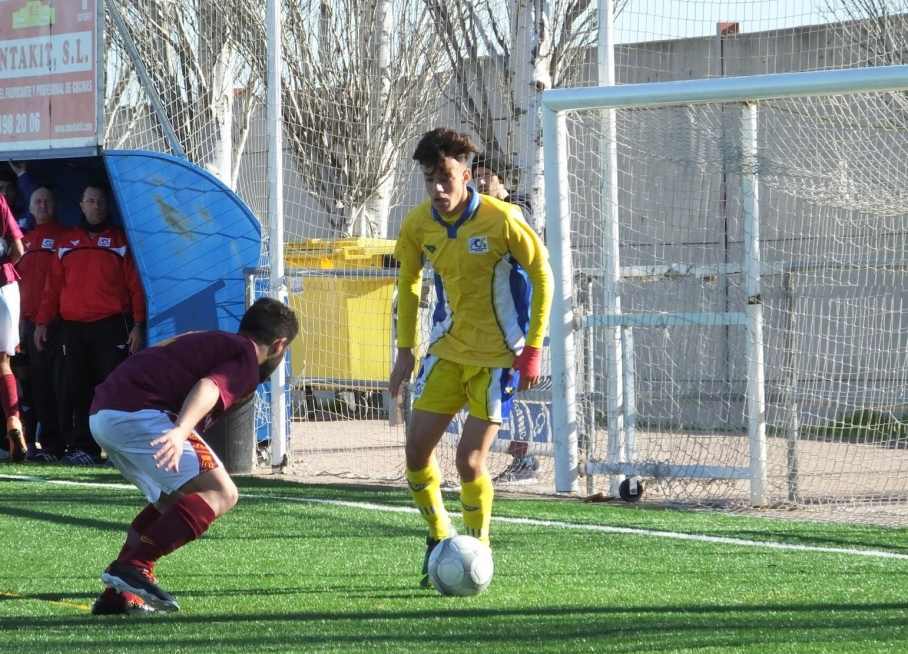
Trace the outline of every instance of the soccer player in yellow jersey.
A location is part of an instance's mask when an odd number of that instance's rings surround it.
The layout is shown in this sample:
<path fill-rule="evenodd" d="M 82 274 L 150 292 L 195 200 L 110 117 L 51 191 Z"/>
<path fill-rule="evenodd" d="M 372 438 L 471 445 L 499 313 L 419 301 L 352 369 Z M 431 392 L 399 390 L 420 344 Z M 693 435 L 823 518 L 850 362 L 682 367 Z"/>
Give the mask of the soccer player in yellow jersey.
<path fill-rule="evenodd" d="M 434 452 L 450 421 L 467 404 L 469 411 L 456 453 L 456 465 L 461 482 L 461 503 L 466 531 L 488 545 L 493 489 L 484 461 L 502 422 L 507 418 L 514 392 L 532 387 L 538 382 L 540 353 L 551 303 L 552 275 L 544 246 L 513 204 L 483 195 L 467 185 L 471 179 L 470 159 L 480 150 L 469 136 L 448 128 L 437 128 L 423 135 L 412 157 L 421 166 L 429 199 L 412 210 L 403 220 L 394 255 L 400 265 L 398 281 L 398 357 L 390 379 L 390 395 L 395 396 L 414 371 L 418 300 L 424 261 L 434 268 L 437 299 L 429 345 L 413 387 L 414 402 L 405 447 L 407 474 L 411 495 L 430 529 L 420 585 L 428 586 L 428 557 L 439 541 L 454 533 L 440 493 L 441 476 Z"/>

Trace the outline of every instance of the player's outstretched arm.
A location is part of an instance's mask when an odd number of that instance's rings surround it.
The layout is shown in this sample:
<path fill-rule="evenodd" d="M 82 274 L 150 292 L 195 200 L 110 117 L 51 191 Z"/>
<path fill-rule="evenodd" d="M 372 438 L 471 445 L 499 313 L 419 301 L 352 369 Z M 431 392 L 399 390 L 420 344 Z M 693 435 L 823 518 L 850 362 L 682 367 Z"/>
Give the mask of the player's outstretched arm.
<path fill-rule="evenodd" d="M 215 407 L 220 397 L 220 388 L 210 379 L 205 377 L 195 384 L 185 400 L 173 429 L 151 442 L 151 446 L 158 448 L 154 454 L 157 468 L 164 467 L 165 471 L 178 471 L 179 460 L 182 454 L 183 445 L 196 425 Z"/>

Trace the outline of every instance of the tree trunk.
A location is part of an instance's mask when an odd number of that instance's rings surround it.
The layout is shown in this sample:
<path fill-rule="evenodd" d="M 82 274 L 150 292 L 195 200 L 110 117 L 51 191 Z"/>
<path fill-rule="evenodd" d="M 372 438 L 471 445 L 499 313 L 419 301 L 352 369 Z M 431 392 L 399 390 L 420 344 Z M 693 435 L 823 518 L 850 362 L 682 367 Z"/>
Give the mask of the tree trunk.
<path fill-rule="evenodd" d="M 543 0 L 514 0 L 512 11 L 512 42 L 509 66 L 514 90 L 514 113 L 515 137 L 509 141 L 515 149 L 512 159 L 520 171 L 519 189 L 527 195 L 533 208 L 533 229 L 541 233 L 545 225 L 545 217 L 543 209 L 544 185 L 542 158 L 541 93 L 552 87 L 549 70 L 552 42 L 551 22 L 548 13 L 548 3 Z"/>

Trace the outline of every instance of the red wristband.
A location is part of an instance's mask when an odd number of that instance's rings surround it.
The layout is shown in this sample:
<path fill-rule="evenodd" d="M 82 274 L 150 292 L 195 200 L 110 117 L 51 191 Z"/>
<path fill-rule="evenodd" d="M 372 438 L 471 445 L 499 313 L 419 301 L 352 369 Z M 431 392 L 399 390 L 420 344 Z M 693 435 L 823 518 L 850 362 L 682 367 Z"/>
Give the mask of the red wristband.
<path fill-rule="evenodd" d="M 541 349 L 529 346 L 524 346 L 523 350 L 516 358 L 512 367 L 516 371 L 518 371 L 523 379 L 539 377 L 540 371 Z"/>

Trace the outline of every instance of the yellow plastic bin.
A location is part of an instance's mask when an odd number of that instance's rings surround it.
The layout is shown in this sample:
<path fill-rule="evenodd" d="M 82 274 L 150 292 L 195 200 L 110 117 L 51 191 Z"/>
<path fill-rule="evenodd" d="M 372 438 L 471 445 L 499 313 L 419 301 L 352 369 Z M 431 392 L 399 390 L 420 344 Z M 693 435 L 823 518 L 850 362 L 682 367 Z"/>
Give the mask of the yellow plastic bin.
<path fill-rule="evenodd" d="M 313 388 L 358 388 L 375 386 L 386 383 L 390 372 L 392 311 L 393 293 L 397 275 L 391 256 L 396 241 L 385 239 L 358 238 L 333 240 L 317 239 L 287 244 L 285 252 L 290 303 L 300 319 L 301 337 L 291 345 L 291 373 Z"/>

